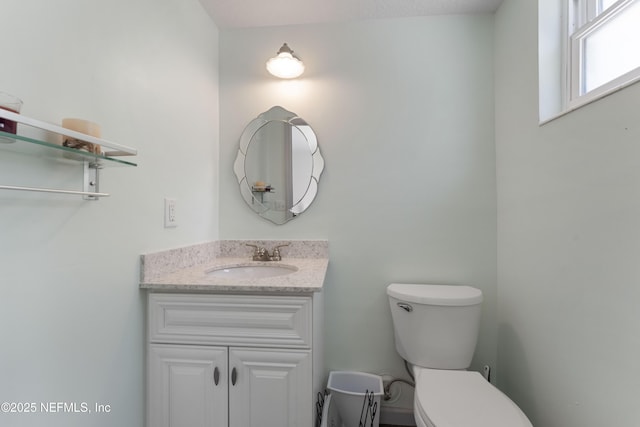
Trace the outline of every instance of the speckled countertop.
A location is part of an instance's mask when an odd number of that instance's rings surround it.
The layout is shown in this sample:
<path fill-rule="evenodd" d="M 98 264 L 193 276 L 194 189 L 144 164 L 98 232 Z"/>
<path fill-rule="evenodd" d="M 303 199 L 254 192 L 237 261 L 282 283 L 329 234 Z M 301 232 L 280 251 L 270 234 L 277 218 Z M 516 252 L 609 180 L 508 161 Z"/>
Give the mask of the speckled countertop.
<path fill-rule="evenodd" d="M 328 265 L 328 241 L 261 241 L 238 240 L 212 242 L 161 252 L 141 255 L 141 277 L 140 288 L 155 291 L 225 293 L 308 293 L 321 291 Z M 213 277 L 206 275 L 209 271 L 220 268 L 249 265 L 253 266 L 260 265 L 294 267 L 298 270 L 288 274 L 272 277 L 243 279 L 239 278 Z M 256 244 L 271 250 L 274 246 L 289 243 L 289 246 L 281 248 L 282 261 L 258 262 L 251 261 L 253 250 L 245 244 Z"/>

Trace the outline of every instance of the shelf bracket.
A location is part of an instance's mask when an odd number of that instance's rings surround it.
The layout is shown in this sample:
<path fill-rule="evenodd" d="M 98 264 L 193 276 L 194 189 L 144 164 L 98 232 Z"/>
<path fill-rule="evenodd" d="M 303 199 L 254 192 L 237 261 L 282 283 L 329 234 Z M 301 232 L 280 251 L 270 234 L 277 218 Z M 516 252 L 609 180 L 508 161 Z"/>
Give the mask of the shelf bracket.
<path fill-rule="evenodd" d="M 99 189 L 99 172 L 100 166 L 98 164 L 84 159 L 83 197 L 84 200 L 99 200 L 100 196 Z"/>

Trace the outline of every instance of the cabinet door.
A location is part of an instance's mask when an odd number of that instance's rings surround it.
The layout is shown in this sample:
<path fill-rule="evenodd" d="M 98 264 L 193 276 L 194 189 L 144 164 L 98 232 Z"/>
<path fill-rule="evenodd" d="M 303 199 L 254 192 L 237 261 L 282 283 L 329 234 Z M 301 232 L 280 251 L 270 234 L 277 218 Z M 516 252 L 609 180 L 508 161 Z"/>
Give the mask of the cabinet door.
<path fill-rule="evenodd" d="M 287 350 L 265 349 L 231 348 L 229 352 L 229 367 L 230 371 L 229 388 L 229 427 L 312 427 L 313 420 L 311 403 L 312 401 L 311 354 L 310 350 Z"/>
<path fill-rule="evenodd" d="M 151 344 L 149 348 L 148 393 L 148 403 L 147 426 L 152 427 L 228 427 L 228 396 L 227 347 L 207 347 Z"/>

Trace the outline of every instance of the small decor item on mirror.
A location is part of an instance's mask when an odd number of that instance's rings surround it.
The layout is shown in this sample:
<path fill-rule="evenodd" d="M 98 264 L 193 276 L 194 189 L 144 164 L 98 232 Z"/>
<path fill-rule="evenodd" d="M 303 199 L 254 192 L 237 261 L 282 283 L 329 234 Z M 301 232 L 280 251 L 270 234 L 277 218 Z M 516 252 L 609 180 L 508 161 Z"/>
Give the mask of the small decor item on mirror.
<path fill-rule="evenodd" d="M 101 138 L 101 130 L 100 125 L 90 121 L 74 118 L 66 118 L 62 120 L 62 127 L 72 130 L 98 138 Z M 86 151 L 96 154 L 101 154 L 101 149 L 100 145 L 80 140 L 72 137 L 64 136 L 63 146 Z"/>
<path fill-rule="evenodd" d="M 271 185 L 267 184 L 263 181 L 256 181 L 253 186 L 252 191 L 257 192 L 273 192 Z"/>
<path fill-rule="evenodd" d="M 0 92 L 0 108 L 6 110 L 19 114 L 23 103 L 20 99 L 14 96 L 4 92 Z M 17 122 L 3 118 L 0 118 L 0 131 L 12 134 L 17 134 Z"/>

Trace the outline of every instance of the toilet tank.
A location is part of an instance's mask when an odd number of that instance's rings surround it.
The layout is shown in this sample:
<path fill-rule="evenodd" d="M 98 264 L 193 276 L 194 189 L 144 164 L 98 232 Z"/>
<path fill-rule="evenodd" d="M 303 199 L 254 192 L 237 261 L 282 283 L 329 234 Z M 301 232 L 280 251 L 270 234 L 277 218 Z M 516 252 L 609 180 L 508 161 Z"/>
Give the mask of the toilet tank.
<path fill-rule="evenodd" d="M 482 292 L 478 289 L 468 286 L 416 284 L 390 284 L 387 289 L 393 322 L 396 349 L 403 359 L 414 365 L 436 369 L 465 369 L 469 367 L 474 353 L 478 335 L 482 300 Z"/>

